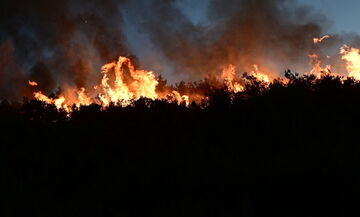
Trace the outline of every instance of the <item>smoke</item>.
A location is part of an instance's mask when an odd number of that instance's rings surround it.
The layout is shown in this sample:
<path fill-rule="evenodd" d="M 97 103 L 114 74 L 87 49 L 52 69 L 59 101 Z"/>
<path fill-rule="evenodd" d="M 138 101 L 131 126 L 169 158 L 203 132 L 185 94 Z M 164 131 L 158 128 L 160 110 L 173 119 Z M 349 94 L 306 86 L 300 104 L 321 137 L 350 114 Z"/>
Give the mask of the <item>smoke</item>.
<path fill-rule="evenodd" d="M 331 23 L 324 15 L 319 14 L 311 8 L 302 6 L 291 0 L 199 0 L 196 5 L 203 5 L 202 18 L 195 21 L 184 9 L 182 5 L 189 5 L 192 1 L 180 0 L 111 0 L 107 1 L 93 0 L 79 0 L 51 1 L 39 0 L 29 1 L 21 0 L 13 1 L 5 0 L 0 3 L 0 32 L 1 74 L 5 78 L 0 83 L 1 97 L 9 96 L 14 89 L 21 89 L 29 79 L 38 81 L 42 90 L 47 93 L 53 92 L 57 87 L 84 87 L 90 90 L 99 83 L 100 77 L 99 69 L 103 64 L 114 60 L 121 55 L 130 56 L 135 55 L 144 68 L 154 70 L 161 73 L 171 81 L 202 79 L 212 73 L 218 72 L 229 64 L 234 64 L 239 72 L 250 72 L 254 64 L 260 65 L 260 70 L 277 76 L 287 69 L 304 72 L 309 68 L 308 53 L 318 52 L 328 61 L 338 61 L 325 58 L 330 51 L 336 53 L 344 40 L 344 35 L 336 35 L 324 42 L 322 47 L 313 44 L 312 38 L 325 34 Z M 10 66 L 5 66 L 6 59 L 11 57 Z M 359 38 L 355 35 L 350 37 L 355 41 Z M 193 13 L 196 18 L 196 10 Z M 18 93 L 13 96 L 18 97 Z"/>
<path fill-rule="evenodd" d="M 271 72 L 280 73 L 288 68 L 297 69 L 308 64 L 308 55 L 314 47 L 311 39 L 324 33 L 324 28 L 330 24 L 324 16 L 317 14 L 310 8 L 298 6 L 293 1 L 279 0 L 231 0 L 227 1 L 217 0 L 208 1 L 207 16 L 208 22 L 204 24 L 195 24 L 176 6 L 177 1 L 168 1 L 154 0 L 147 3 L 146 8 L 133 8 L 133 15 L 137 14 L 141 17 L 137 23 L 140 30 L 147 35 L 159 54 L 171 64 L 174 69 L 173 76 L 187 74 L 189 79 L 200 79 L 208 72 L 218 71 L 227 64 L 235 64 L 239 70 L 250 71 L 253 64 L 258 64 Z"/>
<path fill-rule="evenodd" d="M 24 91 L 24 77 L 20 68 L 17 66 L 14 55 L 14 47 L 11 41 L 5 41 L 0 44 L 0 87 L 1 98 L 5 98 L 11 100 L 19 99 Z"/>
<path fill-rule="evenodd" d="M 44 91 L 51 91 L 55 88 L 64 84 L 72 86 L 85 87 L 96 83 L 100 79 L 99 70 L 102 64 L 115 59 L 120 55 L 128 55 L 126 47 L 123 43 L 123 37 L 120 27 L 122 20 L 119 8 L 124 1 L 118 1 L 76 0 L 56 1 L 36 0 L 32 1 L 20 0 L 12 1 L 6 0 L 0 2 L 0 44 L 9 41 L 14 47 L 15 62 L 22 72 L 24 80 L 29 79 L 40 80 Z M 13 77 L 13 70 L 2 71 L 5 77 Z M 8 83 L 3 89 L 7 86 L 13 88 L 22 86 L 14 83 Z M 21 85 L 26 87 L 26 82 Z"/>

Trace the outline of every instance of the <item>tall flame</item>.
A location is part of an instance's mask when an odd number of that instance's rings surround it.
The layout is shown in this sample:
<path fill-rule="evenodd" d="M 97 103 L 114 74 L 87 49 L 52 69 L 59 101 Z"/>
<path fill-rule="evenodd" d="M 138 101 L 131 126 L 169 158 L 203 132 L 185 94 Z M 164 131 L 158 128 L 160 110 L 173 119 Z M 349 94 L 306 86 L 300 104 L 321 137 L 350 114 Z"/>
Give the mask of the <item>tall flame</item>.
<path fill-rule="evenodd" d="M 236 93 L 240 92 L 244 90 L 244 87 L 238 82 L 236 80 L 235 66 L 231 64 L 224 68 L 221 74 L 221 78 L 223 79 L 225 84 L 228 88 L 229 91 L 232 91 Z"/>
<path fill-rule="evenodd" d="M 199 102 L 206 98 L 200 93 L 194 93 L 190 91 L 190 95 L 182 95 L 180 90 L 171 87 L 159 88 L 163 90 L 157 90 L 159 83 L 154 72 L 140 69 L 136 69 L 134 65 L 130 59 L 122 56 L 116 61 L 106 64 L 101 68 L 102 78 L 100 84 L 96 86 L 90 91 L 83 88 L 75 89 L 66 87 L 64 92 L 56 98 L 51 98 L 39 91 L 33 92 L 34 98 L 45 103 L 54 105 L 56 108 L 71 112 L 74 107 L 87 106 L 94 103 L 98 104 L 105 108 L 112 104 L 120 106 L 126 106 L 141 98 L 157 99 L 166 100 L 169 102 L 177 102 L 181 104 L 189 105 L 193 101 Z M 236 93 L 241 92 L 245 90 L 246 79 L 239 76 L 234 65 L 231 64 L 223 68 L 218 80 L 224 83 L 229 91 Z M 340 48 L 341 60 L 345 60 L 348 76 L 355 78 L 356 80 L 360 80 L 360 50 L 345 45 Z M 331 73 L 331 65 L 322 66 L 322 62 L 316 53 L 309 55 L 312 68 L 309 73 L 315 75 L 317 79 L 329 74 L 336 75 Z M 253 64 L 253 69 L 249 74 L 258 80 L 266 84 L 270 84 L 271 80 L 268 73 L 261 72 L 259 65 Z M 320 38 L 315 38 L 313 43 L 319 43 L 325 39 L 331 37 L 326 35 Z M 28 80 L 29 86 L 38 86 L 38 82 Z"/>
<path fill-rule="evenodd" d="M 142 97 L 153 99 L 157 99 L 156 87 L 158 83 L 153 72 L 149 71 L 135 69 L 134 65 L 132 63 L 129 58 L 123 57 L 119 57 L 117 62 L 107 64 L 102 67 L 103 78 L 99 87 L 95 87 L 96 89 L 100 89 L 102 92 L 99 97 L 103 105 L 107 106 L 112 102 L 116 104 L 122 103 L 127 104 L 132 100 L 136 100 Z M 114 85 L 111 86 L 109 83 L 109 73 L 114 70 L 115 78 Z"/>
<path fill-rule="evenodd" d="M 102 105 L 103 107 L 107 107 L 112 103 L 116 105 L 125 106 L 130 104 L 134 100 L 136 100 L 142 97 L 152 99 L 167 99 L 171 102 L 176 101 L 180 104 L 184 102 L 187 106 L 190 103 L 188 95 L 182 95 L 177 91 L 173 90 L 166 94 L 162 94 L 161 98 L 156 91 L 156 88 L 159 82 L 156 79 L 155 74 L 151 71 L 136 69 L 130 59 L 125 57 L 119 57 L 118 61 L 106 64 L 101 68 L 103 76 L 100 84 L 94 87 L 97 92 L 96 100 L 88 95 L 85 88 L 81 88 L 76 91 L 75 100 L 71 93 L 67 96 L 63 95 L 53 99 L 46 96 L 40 91 L 34 92 L 34 98 L 45 103 L 55 105 L 57 109 L 62 109 L 68 112 L 72 112 L 72 106 L 75 105 L 76 107 L 85 106 L 95 103 Z M 29 86 L 37 86 L 38 84 L 34 81 L 29 81 Z M 67 92 L 73 92 L 71 89 Z"/>
<path fill-rule="evenodd" d="M 340 50 L 340 54 L 342 55 L 342 59 L 346 61 L 347 65 L 346 66 L 348 73 L 349 76 L 355 78 L 356 80 L 360 80 L 360 50 L 356 48 L 350 48 L 349 46 L 345 45 L 343 46 L 342 46 Z"/>

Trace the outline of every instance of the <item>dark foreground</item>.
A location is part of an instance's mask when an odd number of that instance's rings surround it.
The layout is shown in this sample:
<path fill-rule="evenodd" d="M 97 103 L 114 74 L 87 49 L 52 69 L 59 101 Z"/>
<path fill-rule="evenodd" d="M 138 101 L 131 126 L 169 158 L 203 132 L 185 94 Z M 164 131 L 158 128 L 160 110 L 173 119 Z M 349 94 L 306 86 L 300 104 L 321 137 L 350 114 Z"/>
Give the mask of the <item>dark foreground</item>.
<path fill-rule="evenodd" d="M 233 96 L 222 90 L 209 91 L 210 100 L 205 109 L 194 105 L 188 107 L 157 101 L 139 100 L 134 107 L 123 108 L 113 107 L 101 112 L 95 104 L 75 112 L 70 120 L 53 108 L 34 101 L 26 102 L 22 105 L 13 105 L 3 102 L 0 107 L 1 148 L 0 159 L 2 208 L 0 216 L 112 217 L 127 216 L 142 217 L 149 216 L 158 217 L 265 216 L 359 216 L 360 199 L 360 84 L 349 79 L 342 85 L 338 79 L 329 77 L 316 81 L 309 78 L 288 77 L 292 79 L 289 85 L 274 84 L 267 90 L 256 82 L 244 93 Z"/>

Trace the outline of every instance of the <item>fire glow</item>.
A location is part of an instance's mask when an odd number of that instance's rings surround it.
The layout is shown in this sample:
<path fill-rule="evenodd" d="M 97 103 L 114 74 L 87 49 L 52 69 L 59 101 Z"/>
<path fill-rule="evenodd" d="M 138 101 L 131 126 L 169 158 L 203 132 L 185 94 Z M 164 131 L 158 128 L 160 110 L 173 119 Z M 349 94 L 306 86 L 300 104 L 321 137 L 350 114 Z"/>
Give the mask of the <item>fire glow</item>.
<path fill-rule="evenodd" d="M 120 56 L 118 61 L 106 64 L 101 68 L 102 78 L 100 84 L 94 86 L 92 90 L 88 90 L 83 87 L 78 89 L 68 88 L 55 98 L 51 98 L 47 96 L 40 90 L 33 92 L 34 98 L 47 104 L 51 104 L 64 111 L 69 112 L 73 110 L 74 106 L 78 108 L 82 106 L 87 106 L 93 104 L 97 104 L 105 108 L 111 105 L 122 106 L 126 106 L 141 98 L 146 98 L 154 100 L 164 100 L 171 102 L 188 105 L 192 102 L 199 102 L 207 98 L 200 93 L 185 95 L 180 94 L 177 90 L 167 87 L 160 91 L 157 89 L 159 82 L 154 72 L 140 69 L 136 69 L 130 58 Z M 236 93 L 243 92 L 245 89 L 246 80 L 240 76 L 233 64 L 223 67 L 222 72 L 218 74 L 216 80 L 226 86 L 229 92 Z M 340 49 L 341 58 L 346 66 L 348 76 L 360 81 L 360 50 L 344 45 Z M 317 54 L 309 54 L 311 71 L 305 74 L 310 74 L 320 78 L 325 75 L 337 75 L 331 73 L 331 65 L 326 65 L 324 68 Z M 271 79 L 268 72 L 262 72 L 257 64 L 252 65 L 253 70 L 248 74 L 264 84 L 270 84 L 273 79 Z M 313 38 L 314 45 L 320 43 L 324 40 L 331 37 L 327 35 L 320 38 Z M 36 89 L 38 82 L 29 80 L 28 84 Z"/>

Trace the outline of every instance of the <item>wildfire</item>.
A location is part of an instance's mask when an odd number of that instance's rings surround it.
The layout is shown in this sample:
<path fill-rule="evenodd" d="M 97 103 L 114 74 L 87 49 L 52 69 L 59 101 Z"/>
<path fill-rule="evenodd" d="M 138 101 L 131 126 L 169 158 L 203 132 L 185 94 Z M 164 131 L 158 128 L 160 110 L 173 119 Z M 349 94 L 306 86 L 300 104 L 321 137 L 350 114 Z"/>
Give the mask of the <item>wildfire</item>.
<path fill-rule="evenodd" d="M 48 104 L 53 104 L 58 109 L 63 109 L 68 112 L 72 111 L 71 110 L 70 107 L 66 104 L 64 103 L 66 99 L 65 98 L 64 96 L 61 96 L 55 99 L 52 99 L 43 94 L 41 91 L 37 91 L 39 92 L 34 92 L 34 97 L 38 100 L 44 102 Z"/>
<path fill-rule="evenodd" d="M 76 96 L 72 97 L 72 90 L 67 90 L 71 94 L 62 95 L 56 98 L 49 98 L 40 91 L 34 92 L 34 98 L 45 103 L 55 105 L 57 109 L 62 109 L 67 112 L 71 112 L 74 105 L 77 107 L 86 106 L 95 103 L 102 105 L 104 108 L 109 106 L 112 102 L 114 105 L 125 106 L 131 104 L 134 100 L 138 100 L 142 97 L 152 99 L 168 99 L 170 103 L 176 101 L 180 104 L 181 103 L 190 104 L 189 96 L 185 95 L 181 95 L 178 91 L 173 90 L 168 93 L 164 94 L 160 97 L 156 91 L 156 88 L 159 82 L 156 79 L 155 74 L 151 71 L 136 69 L 130 59 L 125 57 L 119 57 L 118 61 L 116 62 L 106 64 L 102 67 L 102 71 L 103 76 L 100 84 L 94 87 L 97 92 L 96 97 L 90 97 L 84 87 L 76 91 Z M 37 86 L 38 84 L 34 81 L 29 81 L 29 86 Z M 112 77 L 114 78 L 113 80 L 109 79 Z"/>
<path fill-rule="evenodd" d="M 231 64 L 224 68 L 221 74 L 221 77 L 228 88 L 228 90 L 236 93 L 240 92 L 244 90 L 244 87 L 237 81 L 236 80 L 235 66 Z"/>
<path fill-rule="evenodd" d="M 31 86 L 38 86 L 38 83 L 34 81 L 30 81 L 29 79 L 28 84 Z"/>
<path fill-rule="evenodd" d="M 316 76 L 317 78 L 321 78 L 324 75 L 330 74 L 331 72 L 331 67 L 330 65 L 326 65 L 324 69 L 321 65 L 323 65 L 322 64 L 320 60 L 319 61 L 319 56 L 316 54 L 310 54 L 309 57 L 311 61 L 310 64 L 311 65 L 313 66 L 312 71 L 311 69 L 310 74 L 312 74 Z"/>
<path fill-rule="evenodd" d="M 153 72 L 151 71 L 137 70 L 129 59 L 125 57 L 119 57 L 118 62 L 110 63 L 103 66 L 102 69 L 103 76 L 100 87 L 94 87 L 102 92 L 99 96 L 101 102 L 104 106 L 108 106 L 112 102 L 116 104 L 128 104 L 132 100 L 136 100 L 142 97 L 153 99 L 157 99 L 156 87 L 158 83 Z M 114 85 L 112 87 L 109 83 L 109 74 L 112 70 L 115 75 Z M 126 77 L 129 81 L 125 81 Z"/>
<path fill-rule="evenodd" d="M 313 38 L 314 45 L 315 44 L 317 44 L 322 42 L 322 41 L 331 37 L 330 35 L 325 35 L 319 38 Z"/>
<path fill-rule="evenodd" d="M 87 106 L 93 103 L 93 101 L 90 97 L 86 95 L 85 90 L 85 88 L 80 88 L 80 89 L 78 92 L 77 90 L 78 100 L 75 105 L 78 107 L 83 106 L 81 105 L 86 106 Z"/>
<path fill-rule="evenodd" d="M 187 95 L 182 94 L 180 90 L 167 86 L 158 90 L 159 81 L 157 79 L 154 72 L 140 69 L 136 69 L 130 58 L 120 57 L 117 61 L 106 64 L 101 68 L 102 77 L 100 83 L 91 89 L 79 88 L 66 88 L 57 98 L 51 98 L 39 91 L 33 92 L 34 98 L 45 103 L 54 105 L 57 109 L 61 109 L 67 112 L 71 112 L 73 108 L 90 105 L 94 103 L 98 104 L 105 108 L 112 104 L 119 106 L 126 106 L 141 98 L 158 99 L 188 105 L 193 101 L 200 102 L 207 98 L 200 93 L 196 93 L 189 91 Z M 224 68 L 216 80 L 222 82 L 230 92 L 237 93 L 244 91 L 247 80 L 236 73 L 236 69 L 234 65 L 230 64 Z M 341 58 L 346 61 L 346 68 L 349 76 L 354 78 L 360 81 L 360 50 L 344 45 L 340 50 Z M 309 73 L 314 75 L 318 78 L 331 74 L 331 65 L 323 65 L 318 55 L 314 53 L 309 55 L 311 62 L 312 69 Z M 259 65 L 253 64 L 253 69 L 249 74 L 259 81 L 270 85 L 271 79 L 268 73 L 261 72 Z M 327 35 L 320 38 L 315 38 L 313 43 L 319 43 L 330 36 Z M 38 82 L 28 80 L 29 86 L 38 86 Z"/>
<path fill-rule="evenodd" d="M 244 86 L 240 83 L 244 83 L 244 80 L 240 80 L 239 76 L 236 76 L 236 69 L 234 65 L 231 64 L 226 67 L 223 70 L 220 77 L 223 80 L 229 91 L 236 93 L 244 91 Z M 250 75 L 257 79 L 259 81 L 266 83 L 270 83 L 270 79 L 269 76 L 261 72 L 260 71 L 258 65 L 254 64 L 252 65 L 254 69 L 255 70 L 251 71 Z"/>
<path fill-rule="evenodd" d="M 355 78 L 356 80 L 360 80 L 360 53 L 359 49 L 355 48 L 350 48 L 349 46 L 345 45 L 340 48 L 340 54 L 342 55 L 342 59 L 346 61 L 347 63 L 346 67 L 348 72 L 348 75 L 351 77 Z"/>
<path fill-rule="evenodd" d="M 254 70 L 251 73 L 251 75 L 255 77 L 258 80 L 266 83 L 270 83 L 270 79 L 268 75 L 265 74 L 260 72 L 259 67 L 258 65 L 254 64 L 253 66 Z"/>
<path fill-rule="evenodd" d="M 348 77 L 351 77 L 357 80 L 360 80 L 360 51 L 359 49 L 350 47 L 346 45 L 343 45 L 340 49 L 341 59 L 346 61 L 346 67 L 348 75 Z M 318 78 L 322 77 L 320 76 L 331 74 L 331 65 L 326 65 L 325 68 L 321 67 L 322 63 L 319 58 L 320 57 L 316 54 L 310 54 L 309 56 L 311 60 L 311 64 L 313 67 L 310 73 L 314 75 Z M 314 44 L 320 43 L 324 40 L 329 38 L 332 36 L 326 35 L 320 38 L 314 38 L 313 40 Z M 327 56 L 325 57 L 329 58 L 331 57 Z"/>
<path fill-rule="evenodd" d="M 189 100 L 189 96 L 185 95 L 181 95 L 178 91 L 172 91 L 172 94 L 170 96 L 169 102 L 177 101 L 179 105 L 180 104 L 183 102 L 187 105 L 189 105 L 190 101 Z"/>

